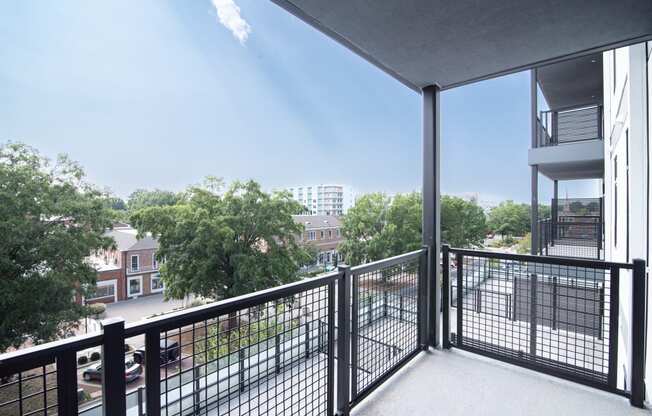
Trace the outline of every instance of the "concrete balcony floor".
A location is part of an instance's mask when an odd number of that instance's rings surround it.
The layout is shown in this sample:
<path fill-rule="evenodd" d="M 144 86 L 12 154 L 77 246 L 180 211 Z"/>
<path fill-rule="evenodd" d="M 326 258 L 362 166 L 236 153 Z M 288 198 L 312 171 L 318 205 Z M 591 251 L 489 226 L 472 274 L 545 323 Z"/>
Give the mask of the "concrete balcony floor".
<path fill-rule="evenodd" d="M 568 416 L 607 416 L 650 415 L 651 411 L 631 407 L 627 398 L 556 378 L 459 350 L 444 351 L 432 349 L 428 352 L 420 354 L 352 410 L 352 416 L 443 415 L 449 416 L 488 415 L 510 416 L 539 415 Z"/>

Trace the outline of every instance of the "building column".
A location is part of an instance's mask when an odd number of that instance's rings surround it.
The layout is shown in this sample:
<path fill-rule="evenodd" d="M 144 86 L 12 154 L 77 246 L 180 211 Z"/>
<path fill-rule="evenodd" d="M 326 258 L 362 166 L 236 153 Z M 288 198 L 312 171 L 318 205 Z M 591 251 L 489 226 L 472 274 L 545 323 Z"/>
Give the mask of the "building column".
<path fill-rule="evenodd" d="M 423 228 L 423 244 L 429 247 L 429 253 L 427 265 L 427 282 L 426 286 L 427 314 L 427 325 L 428 345 L 435 347 L 439 345 L 441 321 L 439 314 L 441 302 L 440 267 L 440 88 L 436 86 L 428 86 L 422 90 L 423 104 L 423 188 L 422 192 L 423 200 L 423 216 L 422 220 Z"/>
<path fill-rule="evenodd" d="M 538 254 L 539 236 L 538 213 L 538 165 L 532 165 L 531 168 L 531 254 Z M 531 70 L 531 148 L 537 148 L 537 119 L 537 72 L 536 68 Z"/>

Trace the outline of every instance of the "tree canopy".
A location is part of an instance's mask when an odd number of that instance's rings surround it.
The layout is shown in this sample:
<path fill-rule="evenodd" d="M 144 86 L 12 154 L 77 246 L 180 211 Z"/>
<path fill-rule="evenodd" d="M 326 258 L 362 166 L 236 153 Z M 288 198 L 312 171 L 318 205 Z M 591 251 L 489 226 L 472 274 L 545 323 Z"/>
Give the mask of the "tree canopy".
<path fill-rule="evenodd" d="M 391 198 L 381 193 L 372 193 L 361 196 L 343 218 L 342 233 L 344 240 L 341 244 L 339 249 L 348 264 L 355 265 L 397 255 L 408 251 L 415 250 L 421 247 L 421 194 L 416 192 L 403 195 L 399 194 Z"/>
<path fill-rule="evenodd" d="M 157 207 L 172 206 L 181 201 L 183 197 L 181 194 L 170 191 L 156 189 L 152 190 L 138 189 L 129 195 L 127 204 L 128 208 L 132 213 L 144 208 L 151 207 Z"/>
<path fill-rule="evenodd" d="M 475 247 L 482 246 L 487 230 L 486 218 L 483 209 L 474 201 L 468 201 L 458 197 L 443 195 L 441 201 L 441 241 L 455 247 Z"/>
<path fill-rule="evenodd" d="M 344 240 L 340 247 L 346 262 L 352 265 L 378 260 L 418 249 L 422 246 L 422 195 L 418 192 L 399 194 L 391 198 L 381 193 L 373 193 L 362 196 L 344 217 L 342 231 Z M 480 246 L 486 233 L 485 212 L 473 201 L 466 201 L 458 197 L 443 196 L 441 203 L 441 218 L 442 240 L 456 247 Z"/>
<path fill-rule="evenodd" d="M 488 215 L 488 222 L 489 229 L 503 236 L 524 236 L 530 229 L 531 220 L 530 215 L 530 208 L 528 204 L 519 204 L 509 200 L 501 202 L 498 206 L 491 209 Z"/>
<path fill-rule="evenodd" d="M 29 338 L 35 343 L 52 340 L 69 332 L 85 313 L 85 308 L 75 303 L 74 295 L 84 295 L 95 286 L 96 272 L 86 259 L 90 253 L 111 247 L 114 241 L 104 236 L 105 229 L 110 226 L 110 214 L 104 203 L 105 195 L 84 181 L 84 172 L 77 164 L 62 155 L 53 163 L 40 155 L 36 150 L 21 144 L 10 143 L 0 146 L 0 259 L 0 351 L 19 346 Z"/>
<path fill-rule="evenodd" d="M 303 225 L 295 222 L 291 216 L 299 213 L 302 208 L 288 193 L 265 194 L 256 182 L 250 181 L 245 183 L 236 182 L 221 196 L 215 191 L 213 186 L 188 188 L 184 199 L 173 205 L 143 208 L 131 216 L 132 224 L 142 233 L 151 232 L 159 241 L 158 257 L 165 260 L 160 267 L 160 272 L 166 287 L 166 297 L 181 298 L 191 293 L 216 299 L 223 299 L 264 289 L 296 280 L 299 268 L 313 260 L 308 252 L 297 244 L 296 238 L 303 230 Z"/>

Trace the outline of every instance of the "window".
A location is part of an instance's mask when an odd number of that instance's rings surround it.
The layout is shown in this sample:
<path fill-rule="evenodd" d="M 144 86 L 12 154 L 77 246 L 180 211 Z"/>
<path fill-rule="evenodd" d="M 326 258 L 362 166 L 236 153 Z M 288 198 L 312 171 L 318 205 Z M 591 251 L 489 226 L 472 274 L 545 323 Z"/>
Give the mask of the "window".
<path fill-rule="evenodd" d="M 139 256 L 137 255 L 132 255 L 131 258 L 131 270 L 136 271 L 140 270 L 139 269 Z"/>
<path fill-rule="evenodd" d="M 138 277 L 133 277 L 128 279 L 128 283 L 127 287 L 128 293 L 126 294 L 130 297 L 135 296 L 142 295 L 142 276 L 136 276 Z"/>
<path fill-rule="evenodd" d="M 336 229 L 336 237 L 337 237 L 339 238 L 341 234 L 340 229 Z"/>
<path fill-rule="evenodd" d="M 326 254 L 326 262 L 329 263 L 331 262 L 331 253 L 329 252 L 327 253 Z"/>
<path fill-rule="evenodd" d="M 323 230 L 321 230 L 320 233 L 320 239 L 324 239 L 324 235 L 325 235 Z"/>
<path fill-rule="evenodd" d="M 164 285 L 160 275 L 160 273 L 156 273 L 151 275 L 151 292 L 160 292 L 164 290 Z"/>
<path fill-rule="evenodd" d="M 158 269 L 158 263 L 156 257 L 156 253 L 153 253 L 152 256 L 152 265 L 153 269 Z"/>
<path fill-rule="evenodd" d="M 98 282 L 96 287 L 94 293 L 87 298 L 87 300 L 100 299 L 111 297 L 115 299 L 116 290 L 115 279 L 110 281 Z"/>
<path fill-rule="evenodd" d="M 311 241 L 315 240 L 316 239 L 316 235 L 315 231 L 309 231 L 308 235 L 308 239 Z"/>

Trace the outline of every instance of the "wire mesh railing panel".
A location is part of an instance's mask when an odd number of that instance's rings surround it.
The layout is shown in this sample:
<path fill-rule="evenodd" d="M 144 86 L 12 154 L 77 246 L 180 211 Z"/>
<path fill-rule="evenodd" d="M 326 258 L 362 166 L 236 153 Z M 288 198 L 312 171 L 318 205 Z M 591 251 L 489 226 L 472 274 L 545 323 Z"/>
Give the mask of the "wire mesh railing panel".
<path fill-rule="evenodd" d="M 419 275 L 423 253 L 406 259 L 397 264 L 385 266 L 382 263 L 370 270 L 366 269 L 359 273 L 352 269 L 353 278 L 352 351 L 352 388 L 354 400 L 373 387 L 378 380 L 396 367 L 419 348 Z"/>
<path fill-rule="evenodd" d="M 57 409 L 58 403 L 57 396 L 58 392 L 57 385 L 57 373 L 55 364 L 49 364 L 7 375 L 0 378 L 0 416 L 54 415 L 57 414 Z"/>
<path fill-rule="evenodd" d="M 328 408 L 328 343 L 333 341 L 328 331 L 329 311 L 329 286 L 325 285 L 289 296 L 268 301 L 184 326 L 161 332 L 160 375 L 162 402 L 161 414 L 166 416 L 211 414 L 216 415 L 326 415 Z"/>
<path fill-rule="evenodd" d="M 562 257 L 568 257 L 592 259 L 604 259 L 602 223 L 593 221 L 573 221 L 555 222 L 549 219 L 539 222 L 539 254 L 547 256 Z"/>
<path fill-rule="evenodd" d="M 612 270 L 599 262 L 592 266 L 585 262 L 575 265 L 570 260 L 563 264 L 537 261 L 530 256 L 523 260 L 514 260 L 517 256 L 501 257 L 491 253 L 470 254 L 451 251 L 457 258 L 457 268 L 447 272 L 451 290 L 451 338 L 454 345 L 525 365 L 607 386 L 613 363 L 610 347 L 612 331 L 619 331 L 611 326 L 612 311 L 617 314 L 612 297 Z"/>

